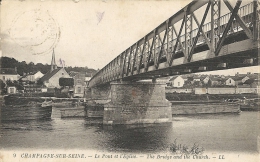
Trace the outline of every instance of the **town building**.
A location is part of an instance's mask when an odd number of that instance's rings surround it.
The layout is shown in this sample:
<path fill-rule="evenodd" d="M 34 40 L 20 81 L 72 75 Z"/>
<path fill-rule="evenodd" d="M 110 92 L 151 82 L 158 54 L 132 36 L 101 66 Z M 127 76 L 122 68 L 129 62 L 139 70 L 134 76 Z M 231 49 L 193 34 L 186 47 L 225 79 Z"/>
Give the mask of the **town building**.
<path fill-rule="evenodd" d="M 183 76 L 174 76 L 168 81 L 170 82 L 172 87 L 183 87 L 184 84 L 187 79 L 187 77 Z"/>
<path fill-rule="evenodd" d="M 7 93 L 10 94 L 15 94 L 17 90 L 18 89 L 14 86 L 7 86 Z"/>
<path fill-rule="evenodd" d="M 242 85 L 244 80 L 245 81 L 245 79 L 243 80 L 243 78 L 245 78 L 246 76 L 238 76 L 237 74 L 236 76 L 233 76 L 233 79 L 235 81 L 235 84 L 237 87 L 238 85 Z M 243 81 L 242 81 L 243 80 Z"/>
<path fill-rule="evenodd" d="M 30 73 L 28 76 L 29 81 L 33 82 L 37 82 L 40 78 L 44 76 L 43 72 L 42 74 L 41 71 L 37 71 L 37 72 Z"/>
<path fill-rule="evenodd" d="M 209 78 L 210 79 L 208 75 L 203 75 L 205 76 L 201 76 L 201 80 L 206 86 L 209 82 Z"/>
<path fill-rule="evenodd" d="M 218 86 L 226 84 L 225 83 L 225 79 L 224 79 L 220 77 L 215 76 L 211 76 L 210 75 L 209 80 L 208 82 L 210 86 Z"/>
<path fill-rule="evenodd" d="M 4 81 L 2 82 L 6 82 L 7 80 L 16 81 L 20 78 L 20 76 L 17 72 L 17 69 L 15 68 L 0 68 L 0 79 Z"/>
<path fill-rule="evenodd" d="M 201 76 L 197 75 L 194 75 L 193 77 L 193 81 L 196 82 L 200 82 L 201 80 Z"/>
<path fill-rule="evenodd" d="M 41 77 L 40 81 L 48 88 L 60 88 L 59 81 L 60 78 L 71 78 L 64 68 L 65 67 L 57 67 L 55 59 L 55 55 L 53 50 L 51 65 L 51 70 L 45 74 L 45 75 Z"/>
<path fill-rule="evenodd" d="M 19 82 L 23 82 L 21 83 L 25 84 L 30 81 L 29 80 L 29 79 L 28 75 L 24 74 L 26 75 L 23 75 L 20 79 L 19 77 Z"/>
<path fill-rule="evenodd" d="M 186 75 L 181 75 L 181 77 L 184 81 L 184 82 L 188 80 L 189 77 Z"/>
<path fill-rule="evenodd" d="M 226 82 L 225 80 L 225 85 L 231 86 L 235 86 L 236 84 L 235 79 L 234 81 L 233 77 L 227 77 Z"/>
<path fill-rule="evenodd" d="M 33 72 L 25 75 L 20 78 L 19 80 L 24 83 L 32 82 L 35 83 L 41 78 L 45 75 L 39 71 L 35 72 Z"/>
<path fill-rule="evenodd" d="M 78 73 L 73 77 L 74 81 L 74 92 L 73 96 L 76 97 L 83 97 L 84 95 L 84 90 L 86 86 L 85 79 L 85 73 L 80 72 Z"/>
<path fill-rule="evenodd" d="M 73 97 L 84 97 L 84 93 L 86 86 L 87 88 L 88 83 L 92 76 L 92 74 L 83 72 L 78 72 L 72 71 L 68 74 L 74 79 L 74 88 Z"/>
<path fill-rule="evenodd" d="M 88 85 L 88 84 L 91 78 L 92 78 L 92 74 L 88 73 L 86 73 L 85 78 L 85 83 L 87 87 Z"/>
<path fill-rule="evenodd" d="M 260 77 L 259 73 L 252 73 L 254 74 L 248 73 L 247 77 L 248 76 L 251 80 L 252 79 L 256 81 L 259 80 L 259 75 Z"/>

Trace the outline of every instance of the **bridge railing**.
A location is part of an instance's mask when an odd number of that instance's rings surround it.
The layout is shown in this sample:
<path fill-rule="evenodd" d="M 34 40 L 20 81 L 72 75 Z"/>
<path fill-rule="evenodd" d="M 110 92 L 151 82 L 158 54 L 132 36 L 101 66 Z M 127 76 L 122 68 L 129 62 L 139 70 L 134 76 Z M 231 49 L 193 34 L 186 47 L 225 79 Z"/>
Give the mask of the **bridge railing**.
<path fill-rule="evenodd" d="M 247 27 L 251 27 L 252 23 L 253 15 L 252 16 L 253 10 L 253 2 L 250 3 L 245 5 L 239 8 L 238 12 L 241 17 L 246 24 Z M 218 29 L 221 37 L 222 34 L 232 13 L 228 13 L 220 17 L 220 29 Z M 234 20 L 231 25 L 231 27 L 229 30 L 228 35 L 242 30 L 241 26 L 239 24 L 236 20 Z M 202 28 L 205 33 L 209 41 L 211 38 L 211 22 L 207 22 L 209 23 L 204 24 Z M 203 36 L 201 34 L 199 37 L 196 45 L 205 44 L 206 42 Z M 196 35 L 198 31 L 198 28 L 195 29 L 191 31 L 191 35 L 193 36 L 195 36 L 191 38 L 194 39 Z M 184 42 L 185 36 L 186 35 L 181 35 L 180 38 L 181 41 L 183 46 L 184 46 L 185 40 Z M 174 39 L 169 42 L 171 46 L 172 47 L 177 40 L 178 39 Z M 181 50 L 180 44 L 177 48 L 177 52 L 180 52 Z M 166 50 L 167 43 L 166 44 L 165 42 L 164 47 Z M 157 47 L 158 49 L 161 47 Z M 170 50 L 169 51 L 170 53 Z"/>
<path fill-rule="evenodd" d="M 119 55 L 93 76 L 90 82 L 91 85 L 99 84 L 126 77 L 129 75 L 133 75 L 134 71 L 139 71 L 143 68 L 146 68 L 152 65 L 159 62 L 167 62 L 170 56 L 169 55 L 174 53 L 176 54 L 175 58 L 183 57 L 185 54 L 186 48 L 192 48 L 186 45 L 188 41 L 191 45 L 195 41 L 199 28 L 194 29 L 189 31 L 188 33 L 190 37 L 187 40 L 187 35 L 183 34 L 178 36 L 174 24 L 179 21 L 174 21 L 173 19 L 169 19 L 158 27 L 152 32 L 137 42 L 125 51 Z M 252 27 L 254 16 L 254 7 L 255 3 L 252 2 L 243 6 L 238 9 L 237 13 L 241 18 L 245 24 L 247 28 L 252 31 Z M 212 22 L 203 23 L 202 30 L 204 34 L 201 31 L 197 39 L 195 46 L 200 46 L 204 45 L 208 42 L 212 41 Z M 219 21 L 219 27 L 214 26 L 214 30 L 218 30 L 219 31 L 214 33 L 214 38 L 219 40 L 226 29 L 229 21 L 233 13 L 230 12 L 213 21 Z M 228 31 L 227 30 L 227 35 L 229 35 L 243 30 L 239 22 L 234 18 Z M 183 33 L 181 27 L 179 34 Z M 173 22 L 167 26 L 168 22 L 169 21 Z M 191 15 L 193 13 L 187 13 L 187 15 Z M 202 6 L 202 5 L 197 8 L 192 10 L 195 10 Z M 179 11 L 176 15 L 178 18 Z M 163 38 L 167 35 L 167 39 Z M 165 28 L 160 27 L 162 26 L 166 26 Z M 178 20 L 185 20 L 179 18 Z M 187 28 L 185 25 L 185 31 Z M 174 51 L 175 47 L 177 49 Z"/>

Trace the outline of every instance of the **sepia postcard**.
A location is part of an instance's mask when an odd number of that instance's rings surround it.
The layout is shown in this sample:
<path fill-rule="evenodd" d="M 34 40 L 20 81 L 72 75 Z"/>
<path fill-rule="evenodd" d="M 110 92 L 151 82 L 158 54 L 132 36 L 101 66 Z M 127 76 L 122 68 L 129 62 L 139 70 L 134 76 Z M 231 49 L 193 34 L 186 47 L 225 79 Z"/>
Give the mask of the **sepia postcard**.
<path fill-rule="evenodd" d="M 30 162 L 40 161 L 44 162 L 105 161 L 194 161 L 233 162 L 242 161 L 255 162 L 260 161 L 260 96 L 259 62 L 260 14 L 260 0 L 99 0 L 0 0 L 0 110 L 0 162 Z"/>

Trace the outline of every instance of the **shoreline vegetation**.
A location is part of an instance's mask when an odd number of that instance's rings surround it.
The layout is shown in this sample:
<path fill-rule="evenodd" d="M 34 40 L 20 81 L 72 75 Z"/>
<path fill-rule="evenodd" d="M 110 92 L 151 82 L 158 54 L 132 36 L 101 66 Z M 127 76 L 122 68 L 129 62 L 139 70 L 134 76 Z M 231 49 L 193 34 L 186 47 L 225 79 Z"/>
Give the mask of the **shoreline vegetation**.
<path fill-rule="evenodd" d="M 169 145 L 169 149 L 172 153 L 177 154 L 193 155 L 201 155 L 203 154 L 205 150 L 204 148 L 199 146 L 199 144 L 195 143 L 194 143 L 192 147 L 187 146 L 189 145 L 181 144 L 177 143 L 177 139 L 175 139 L 174 142 Z"/>

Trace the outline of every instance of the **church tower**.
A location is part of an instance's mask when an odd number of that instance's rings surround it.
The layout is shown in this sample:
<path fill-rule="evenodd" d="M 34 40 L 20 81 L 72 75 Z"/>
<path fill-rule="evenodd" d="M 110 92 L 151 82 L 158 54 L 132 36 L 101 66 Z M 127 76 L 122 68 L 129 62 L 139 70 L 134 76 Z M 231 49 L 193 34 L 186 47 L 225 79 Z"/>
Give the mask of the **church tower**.
<path fill-rule="evenodd" d="M 54 71 L 52 70 L 57 69 L 56 60 L 55 62 L 55 57 L 54 48 L 53 51 L 52 56 L 51 67 L 51 71 Z"/>

